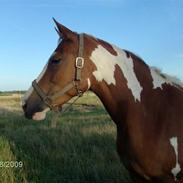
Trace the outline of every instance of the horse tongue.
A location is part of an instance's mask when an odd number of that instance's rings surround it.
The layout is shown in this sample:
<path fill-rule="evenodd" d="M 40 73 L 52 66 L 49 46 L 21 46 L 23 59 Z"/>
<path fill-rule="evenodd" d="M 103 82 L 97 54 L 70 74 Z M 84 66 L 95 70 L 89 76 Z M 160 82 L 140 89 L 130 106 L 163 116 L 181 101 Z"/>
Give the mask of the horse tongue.
<path fill-rule="evenodd" d="M 44 120 L 46 116 L 46 113 L 51 109 L 47 108 L 46 109 L 40 112 L 33 113 L 35 114 L 32 116 L 32 118 L 33 120 L 38 121 Z"/>
<path fill-rule="evenodd" d="M 38 121 L 44 120 L 46 116 L 46 113 L 44 112 L 38 112 L 34 114 L 32 118 L 33 120 Z"/>

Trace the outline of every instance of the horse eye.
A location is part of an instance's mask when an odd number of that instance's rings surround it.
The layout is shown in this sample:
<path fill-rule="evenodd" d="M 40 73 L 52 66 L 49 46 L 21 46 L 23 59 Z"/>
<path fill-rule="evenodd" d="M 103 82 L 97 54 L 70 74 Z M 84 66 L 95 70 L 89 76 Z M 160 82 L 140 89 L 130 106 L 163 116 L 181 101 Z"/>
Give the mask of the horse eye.
<path fill-rule="evenodd" d="M 50 62 L 54 64 L 59 64 L 61 61 L 61 59 L 54 59 Z"/>

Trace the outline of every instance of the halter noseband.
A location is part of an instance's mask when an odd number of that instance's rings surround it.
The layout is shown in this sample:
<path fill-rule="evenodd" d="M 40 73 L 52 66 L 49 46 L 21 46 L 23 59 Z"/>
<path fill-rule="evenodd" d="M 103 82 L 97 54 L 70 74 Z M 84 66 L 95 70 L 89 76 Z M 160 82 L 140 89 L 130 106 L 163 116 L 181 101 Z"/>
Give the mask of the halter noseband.
<path fill-rule="evenodd" d="M 78 57 L 76 59 L 75 66 L 76 70 L 75 71 L 75 79 L 65 86 L 62 90 L 55 93 L 51 95 L 47 95 L 39 86 L 36 80 L 35 79 L 32 83 L 32 86 L 37 94 L 46 105 L 51 109 L 55 109 L 54 104 L 53 106 L 53 101 L 57 98 L 62 96 L 67 92 L 73 88 L 77 91 L 77 96 L 80 97 L 83 95 L 83 91 L 80 90 L 79 87 L 78 81 L 81 81 L 81 71 L 84 66 L 84 59 L 83 55 L 84 47 L 84 34 L 82 33 L 83 34 L 79 34 L 79 46 Z"/>

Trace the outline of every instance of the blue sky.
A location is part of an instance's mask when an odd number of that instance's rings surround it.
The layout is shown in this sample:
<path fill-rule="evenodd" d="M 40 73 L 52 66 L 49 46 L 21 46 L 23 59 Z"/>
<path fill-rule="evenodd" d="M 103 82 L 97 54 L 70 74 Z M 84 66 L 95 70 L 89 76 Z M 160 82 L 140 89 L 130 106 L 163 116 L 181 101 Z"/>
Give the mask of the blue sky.
<path fill-rule="evenodd" d="M 32 80 L 38 76 L 57 44 L 58 37 L 54 29 L 54 25 L 52 19 L 54 17 L 63 24 L 73 30 L 79 32 L 85 32 L 103 39 L 120 47 L 134 52 L 142 57 L 148 64 L 159 67 L 165 72 L 178 77 L 183 80 L 183 0 L 54 0 L 50 1 L 42 0 L 0 0 L 0 79 L 0 90 L 18 90 L 27 89 L 30 85 Z"/>

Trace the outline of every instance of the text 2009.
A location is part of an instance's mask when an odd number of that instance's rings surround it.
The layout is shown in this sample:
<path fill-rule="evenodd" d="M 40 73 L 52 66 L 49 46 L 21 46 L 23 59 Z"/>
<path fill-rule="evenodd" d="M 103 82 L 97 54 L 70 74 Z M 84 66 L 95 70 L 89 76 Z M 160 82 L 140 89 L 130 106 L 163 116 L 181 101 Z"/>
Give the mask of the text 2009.
<path fill-rule="evenodd" d="M 0 161 L 0 168 L 22 168 L 23 166 L 23 162 L 21 161 Z"/>

